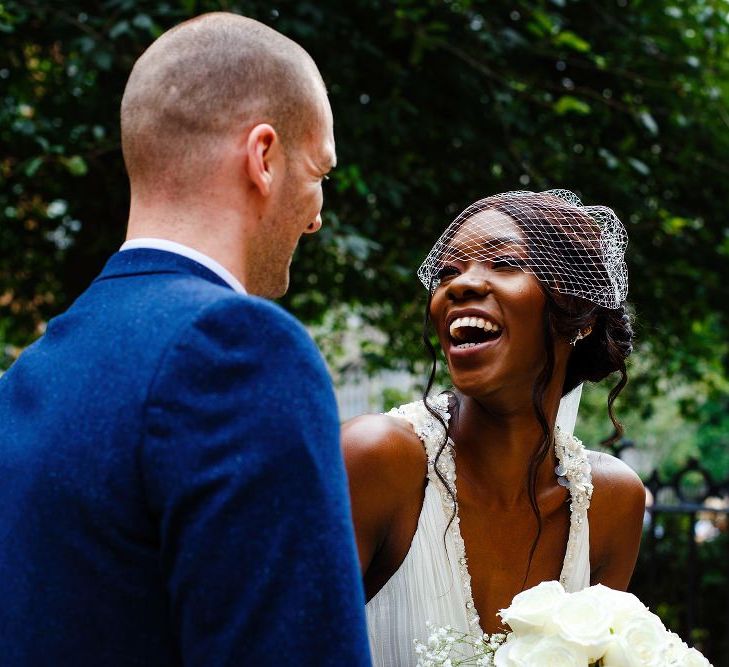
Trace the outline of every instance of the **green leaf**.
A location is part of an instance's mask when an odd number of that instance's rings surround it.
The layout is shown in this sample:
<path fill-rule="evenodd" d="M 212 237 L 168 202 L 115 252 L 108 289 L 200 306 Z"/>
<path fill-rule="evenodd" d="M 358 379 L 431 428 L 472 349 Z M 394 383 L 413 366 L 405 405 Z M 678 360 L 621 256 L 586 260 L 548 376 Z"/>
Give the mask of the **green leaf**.
<path fill-rule="evenodd" d="M 533 22 L 530 22 L 529 27 L 533 27 L 535 32 L 539 34 L 554 34 L 558 32 L 559 28 L 559 24 L 553 15 L 538 9 L 537 9 L 532 13 Z"/>
<path fill-rule="evenodd" d="M 599 148 L 598 153 L 604 160 L 608 168 L 612 170 L 617 168 L 619 165 L 619 161 L 612 152 L 605 148 Z"/>
<path fill-rule="evenodd" d="M 67 158 L 60 159 L 68 171 L 68 172 L 74 176 L 83 176 L 87 174 L 88 170 L 87 164 L 81 156 L 77 155 Z"/>
<path fill-rule="evenodd" d="M 729 257 L 729 235 L 727 235 L 720 244 L 717 249 L 719 253 L 725 257 Z"/>
<path fill-rule="evenodd" d="M 568 95 L 559 98 L 553 106 L 555 112 L 560 115 L 563 115 L 570 112 L 585 115 L 589 114 L 591 110 L 590 106 L 584 101 Z"/>
<path fill-rule="evenodd" d="M 634 170 L 643 175 L 649 175 L 651 171 L 649 166 L 637 158 L 629 157 L 627 160 L 628 162 Z"/>
<path fill-rule="evenodd" d="M 144 14 L 139 14 L 133 19 L 132 24 L 136 27 L 145 30 L 149 31 L 151 33 L 154 29 L 154 23 L 148 15 Z"/>
<path fill-rule="evenodd" d="M 585 53 L 591 51 L 591 44 L 576 34 L 570 31 L 563 31 L 556 35 L 553 41 L 556 46 L 564 46 L 578 52 Z"/>
<path fill-rule="evenodd" d="M 113 26 L 109 31 L 109 35 L 112 39 L 116 39 L 122 35 L 129 32 L 129 24 L 127 20 L 123 20 Z"/>
<path fill-rule="evenodd" d="M 111 70 L 113 62 L 113 57 L 111 52 L 105 51 L 99 51 L 94 54 L 94 61 L 99 69 L 106 71 Z"/>
<path fill-rule="evenodd" d="M 662 228 L 666 234 L 673 235 L 680 235 L 683 230 L 690 226 L 690 221 L 682 217 L 675 216 L 665 219 L 662 223 Z"/>
<path fill-rule="evenodd" d="M 35 176 L 38 171 L 44 160 L 43 157 L 38 156 L 31 159 L 25 166 L 23 170 L 26 176 L 31 177 Z"/>
<path fill-rule="evenodd" d="M 337 169 L 332 175 L 332 180 L 335 182 L 336 188 L 340 193 L 353 188 L 359 194 L 364 196 L 370 192 L 366 182 L 362 176 L 359 166 L 355 164 L 351 164 L 347 166 Z"/>

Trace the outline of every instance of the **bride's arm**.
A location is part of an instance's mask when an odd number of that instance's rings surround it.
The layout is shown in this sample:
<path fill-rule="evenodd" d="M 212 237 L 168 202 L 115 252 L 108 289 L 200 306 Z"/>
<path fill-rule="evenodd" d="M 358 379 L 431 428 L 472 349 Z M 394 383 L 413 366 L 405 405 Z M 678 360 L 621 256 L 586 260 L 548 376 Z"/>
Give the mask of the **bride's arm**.
<path fill-rule="evenodd" d="M 618 590 L 627 590 L 637 558 L 641 538 L 645 506 L 645 489 L 637 474 L 621 460 L 607 454 L 591 452 L 590 458 L 594 488 L 589 514 L 590 536 L 590 554 L 592 569 L 591 584 L 599 583 Z"/>
<path fill-rule="evenodd" d="M 343 424 L 342 437 L 344 457 L 349 481 L 353 518 L 362 573 L 369 599 L 373 596 L 397 568 L 406 554 L 415 531 L 422 504 L 427 470 L 427 461 L 421 442 L 406 422 L 386 415 L 363 415 Z"/>

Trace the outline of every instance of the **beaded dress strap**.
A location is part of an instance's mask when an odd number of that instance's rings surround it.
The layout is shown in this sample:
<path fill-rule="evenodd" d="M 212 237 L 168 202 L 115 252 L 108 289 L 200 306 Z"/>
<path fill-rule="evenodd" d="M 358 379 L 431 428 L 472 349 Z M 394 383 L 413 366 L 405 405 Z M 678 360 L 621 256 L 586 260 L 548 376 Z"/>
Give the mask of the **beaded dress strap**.
<path fill-rule="evenodd" d="M 428 477 L 438 479 L 434 473 L 434 467 L 435 459 L 442 444 L 445 433 L 442 425 L 428 410 L 422 400 L 420 400 L 391 409 L 387 414 L 393 416 L 401 418 L 409 422 L 422 443 L 425 450 L 428 462 Z M 430 407 L 438 412 L 447 425 L 450 418 L 448 411 L 448 397 L 444 393 L 427 401 Z M 443 454 L 438 459 L 438 469 L 441 470 L 441 461 Z"/>
<path fill-rule="evenodd" d="M 593 491 L 591 468 L 586 450 L 580 440 L 573 435 L 565 433 L 556 426 L 555 433 L 555 453 L 559 462 L 555 470 L 558 477 L 558 483 L 568 489 L 570 493 L 570 528 L 564 564 L 560 577 L 560 583 L 565 586 L 575 568 L 575 557 L 584 528 L 587 524 L 587 515 Z"/>

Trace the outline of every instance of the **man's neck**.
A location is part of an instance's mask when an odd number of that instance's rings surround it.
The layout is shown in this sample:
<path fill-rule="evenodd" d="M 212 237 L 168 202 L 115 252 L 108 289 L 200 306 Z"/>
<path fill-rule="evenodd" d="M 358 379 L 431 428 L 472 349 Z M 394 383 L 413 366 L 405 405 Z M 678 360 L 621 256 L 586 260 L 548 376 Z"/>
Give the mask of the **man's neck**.
<path fill-rule="evenodd" d="M 160 239 L 173 242 L 192 249 L 212 259 L 233 275 L 239 282 L 245 285 L 245 273 L 243 263 L 245 243 L 243 222 L 235 219 L 230 211 L 197 206 L 167 208 L 144 206 L 132 202 L 126 236 L 127 241 L 145 238 Z"/>

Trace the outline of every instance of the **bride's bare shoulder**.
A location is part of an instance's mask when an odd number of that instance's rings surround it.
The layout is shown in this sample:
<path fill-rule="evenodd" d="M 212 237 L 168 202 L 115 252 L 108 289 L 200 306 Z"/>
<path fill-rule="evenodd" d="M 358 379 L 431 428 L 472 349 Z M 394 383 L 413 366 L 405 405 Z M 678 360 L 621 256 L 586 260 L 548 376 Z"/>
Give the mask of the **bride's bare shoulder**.
<path fill-rule="evenodd" d="M 342 436 L 344 458 L 348 475 L 352 513 L 361 565 L 368 599 L 376 592 L 395 570 L 406 554 L 415 531 L 422 504 L 427 475 L 427 458 L 422 444 L 409 422 L 393 416 L 369 414 L 353 419 L 343 425 Z"/>
<path fill-rule="evenodd" d="M 645 489 L 639 477 L 626 463 L 609 454 L 590 451 L 589 455 L 594 489 L 589 512 L 590 526 L 591 559 L 594 583 L 599 582 L 614 588 L 624 589 L 628 585 L 636 560 L 640 542 L 645 508 Z"/>
<path fill-rule="evenodd" d="M 402 477 L 415 479 L 421 482 L 426 471 L 427 459 L 423 445 L 410 423 L 406 419 L 386 414 L 366 414 L 347 421 L 342 428 L 342 439 L 345 461 L 350 472 L 363 468 L 373 475 L 383 475 L 387 478 L 394 480 Z"/>
<path fill-rule="evenodd" d="M 598 502 L 614 509 L 614 504 L 617 500 L 619 504 L 632 505 L 638 505 L 642 511 L 645 498 L 645 492 L 644 487 L 638 475 L 624 462 L 618 458 L 604 452 L 588 451 L 588 458 L 591 466 L 594 489 L 593 502 Z"/>

